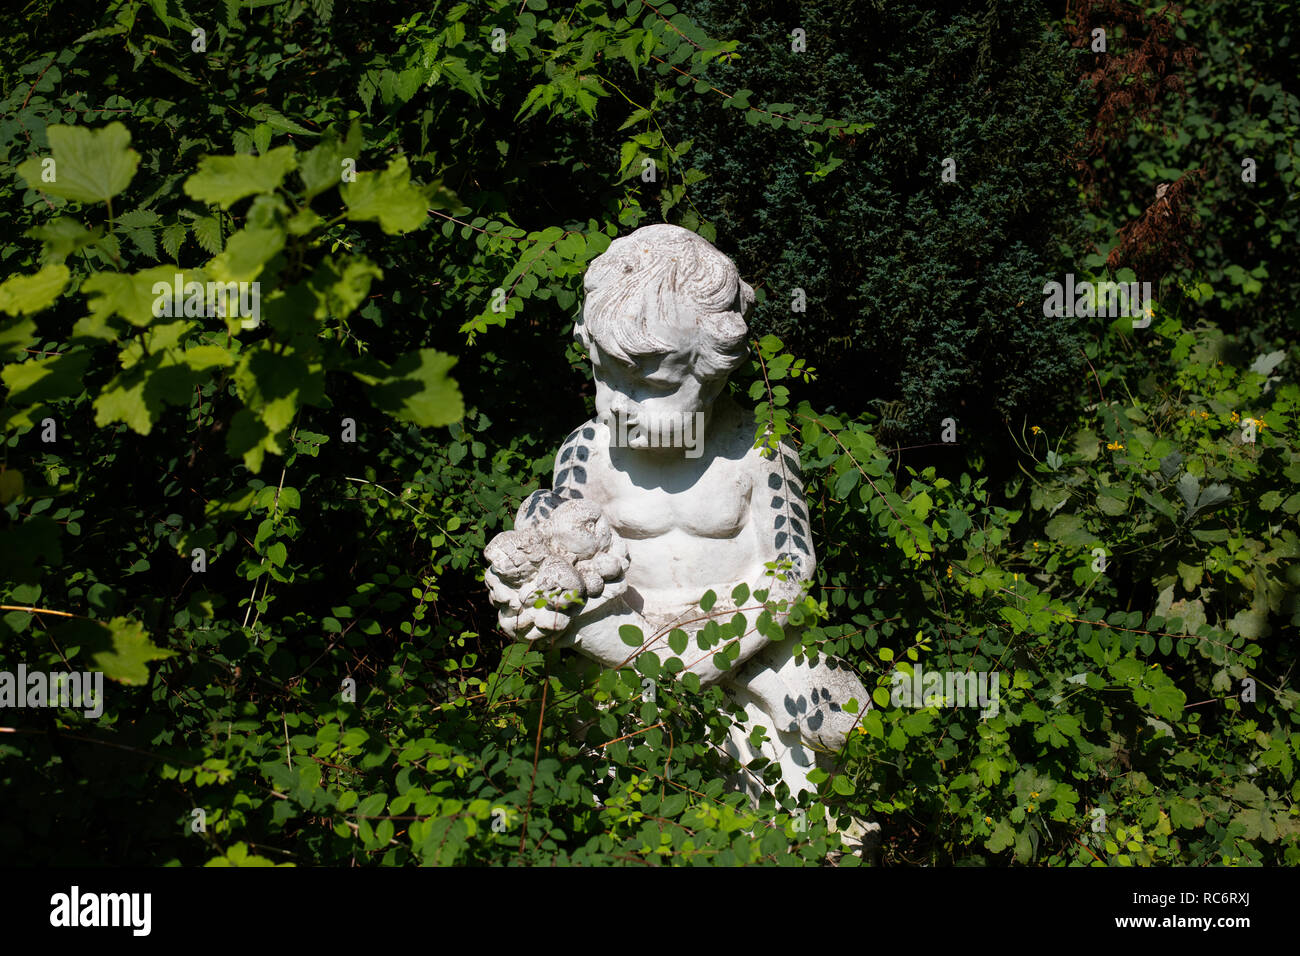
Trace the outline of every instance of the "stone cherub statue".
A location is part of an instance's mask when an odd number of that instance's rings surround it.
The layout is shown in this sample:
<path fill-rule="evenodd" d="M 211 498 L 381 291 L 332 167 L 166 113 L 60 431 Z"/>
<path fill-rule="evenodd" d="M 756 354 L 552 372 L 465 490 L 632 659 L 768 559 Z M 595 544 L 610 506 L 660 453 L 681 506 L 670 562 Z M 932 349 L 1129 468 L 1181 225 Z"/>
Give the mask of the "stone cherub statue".
<path fill-rule="evenodd" d="M 816 565 L 796 450 L 784 442 L 775 455 L 755 447 L 755 421 L 723 392 L 728 376 L 747 356 L 745 313 L 754 297 L 730 260 L 704 239 L 675 225 L 651 225 L 616 240 L 591 263 L 585 278 L 586 301 L 575 333 L 592 358 L 596 387 L 596 417 L 569 435 L 557 455 L 552 491 L 538 491 L 521 505 L 514 530 L 499 535 L 488 545 L 486 578 L 502 629 L 521 640 L 556 642 L 613 667 L 626 665 L 638 652 L 618 636 L 621 625 L 637 625 L 645 637 L 642 647 L 666 659 L 668 632 L 678 626 L 694 637 L 710 615 L 727 621 L 736 611 L 728 597 L 739 583 L 769 591 L 769 601 L 798 601 Z M 818 752 L 838 751 L 857 719 L 841 707 L 850 698 L 869 708 L 869 695 L 852 671 L 822 657 L 816 665 L 795 660 L 796 635 L 776 643 L 753 629 L 739 640 L 739 657 L 724 671 L 692 640 L 681 660 L 706 686 L 720 680 L 748 717 L 733 733 L 727 749 L 744 763 L 760 755 L 778 763 L 792 792 L 810 788 L 806 778 Z M 711 588 L 720 598 L 708 616 L 702 613 L 699 599 Z M 756 749 L 747 738 L 755 725 L 766 727 L 768 740 Z M 776 577 L 767 568 L 774 561 L 789 569 Z"/>

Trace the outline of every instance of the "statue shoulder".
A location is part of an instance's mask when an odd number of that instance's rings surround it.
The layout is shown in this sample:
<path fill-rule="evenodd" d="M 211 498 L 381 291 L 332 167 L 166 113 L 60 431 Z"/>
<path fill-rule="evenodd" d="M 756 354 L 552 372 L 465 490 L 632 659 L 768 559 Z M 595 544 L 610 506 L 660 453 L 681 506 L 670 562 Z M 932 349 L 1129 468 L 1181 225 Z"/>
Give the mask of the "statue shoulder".
<path fill-rule="evenodd" d="M 593 418 L 577 428 L 565 439 L 557 453 L 554 467 L 553 486 L 556 492 L 566 498 L 581 498 L 590 496 L 584 492 L 595 473 L 608 466 L 608 428 Z"/>
<path fill-rule="evenodd" d="M 788 438 L 782 438 L 774 448 L 761 444 L 751 448 L 747 455 L 755 468 L 766 474 L 778 476 L 780 480 L 789 482 L 802 488 L 803 476 L 799 450 Z"/>

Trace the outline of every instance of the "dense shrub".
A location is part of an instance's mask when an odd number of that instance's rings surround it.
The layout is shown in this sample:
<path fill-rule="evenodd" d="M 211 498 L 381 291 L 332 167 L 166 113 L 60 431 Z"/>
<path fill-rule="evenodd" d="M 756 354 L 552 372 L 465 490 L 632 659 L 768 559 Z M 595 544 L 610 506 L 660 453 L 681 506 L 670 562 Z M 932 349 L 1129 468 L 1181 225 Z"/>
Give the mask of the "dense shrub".
<path fill-rule="evenodd" d="M 941 419 L 953 415 L 970 443 L 1001 432 L 1004 416 L 1043 399 L 1079 365 L 1078 333 L 1069 320 L 1042 317 L 1041 292 L 1077 219 L 1077 194 L 1066 176 L 1073 150 L 1082 136 L 1083 108 L 1072 57 L 1060 33 L 1049 32 L 1042 4 L 1017 0 L 913 5 L 708 1 L 692 11 L 712 34 L 747 39 L 743 56 L 710 65 L 702 80 L 728 93 L 749 90 L 780 102 L 770 109 L 797 116 L 824 111 L 871 127 L 835 140 L 829 157 L 810 156 L 797 122 L 774 136 L 754 112 L 718 109 L 716 99 L 688 98 L 670 113 L 673 135 L 694 141 L 693 164 L 709 175 L 694 190 L 694 200 L 755 286 L 767 293 L 752 319 L 757 331 L 775 333 L 822 372 L 818 396 L 845 409 L 876 401 L 913 446 L 938 440 Z M 807 312 L 791 309 L 795 288 L 807 294 Z M 946 158 L 955 160 L 955 182 L 943 181 Z M 806 49 L 794 51 L 796 27 L 806 31 Z"/>

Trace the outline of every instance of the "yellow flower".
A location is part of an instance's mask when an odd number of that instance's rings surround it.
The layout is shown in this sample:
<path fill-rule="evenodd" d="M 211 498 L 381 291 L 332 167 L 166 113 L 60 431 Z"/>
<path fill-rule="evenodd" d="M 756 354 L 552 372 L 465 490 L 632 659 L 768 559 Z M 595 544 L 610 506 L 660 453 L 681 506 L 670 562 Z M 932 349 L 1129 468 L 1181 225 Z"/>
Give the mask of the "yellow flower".
<path fill-rule="evenodd" d="M 1031 813 L 1035 811 L 1035 805 L 1031 803 L 1027 805 L 1027 810 Z"/>
<path fill-rule="evenodd" d="M 986 816 L 984 819 L 986 823 L 992 824 L 993 820 L 991 816 Z"/>
<path fill-rule="evenodd" d="M 1207 419 L 1210 417 L 1208 412 L 1206 412 L 1202 411 L 1200 414 L 1202 418 L 1203 419 Z"/>
<path fill-rule="evenodd" d="M 1235 412 L 1231 412 L 1231 421 L 1235 422 L 1239 421 L 1239 415 Z"/>
<path fill-rule="evenodd" d="M 1111 442 L 1106 445 L 1109 450 L 1123 450 L 1125 446 L 1121 443 L 1117 442 Z"/>
<path fill-rule="evenodd" d="M 1036 435 L 1040 433 L 1043 430 L 1038 426 L 1031 426 L 1031 432 Z"/>
<path fill-rule="evenodd" d="M 1036 798 L 1039 796 L 1039 792 L 1035 791 L 1031 793 L 1031 798 Z"/>
<path fill-rule="evenodd" d="M 951 564 L 947 565 L 947 578 L 951 579 L 953 575 L 953 568 Z"/>
<path fill-rule="evenodd" d="M 1039 543 L 1037 542 L 1033 542 L 1033 547 L 1036 551 L 1039 547 Z"/>

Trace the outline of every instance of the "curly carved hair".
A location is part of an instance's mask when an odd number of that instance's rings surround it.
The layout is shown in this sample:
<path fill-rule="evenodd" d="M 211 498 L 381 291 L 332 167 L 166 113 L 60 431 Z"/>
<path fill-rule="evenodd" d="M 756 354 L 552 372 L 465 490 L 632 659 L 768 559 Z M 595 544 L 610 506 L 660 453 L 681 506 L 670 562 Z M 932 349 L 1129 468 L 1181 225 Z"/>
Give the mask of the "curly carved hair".
<path fill-rule="evenodd" d="M 745 314 L 754 301 L 754 290 L 740 278 L 734 263 L 703 238 L 683 228 L 664 223 L 642 227 L 626 237 L 615 239 L 606 251 L 591 262 L 585 277 L 586 304 L 574 331 L 577 338 L 591 352 L 593 343 L 618 360 L 632 362 L 636 357 L 665 354 L 691 347 L 698 374 L 702 379 L 731 373 L 747 355 Z"/>

